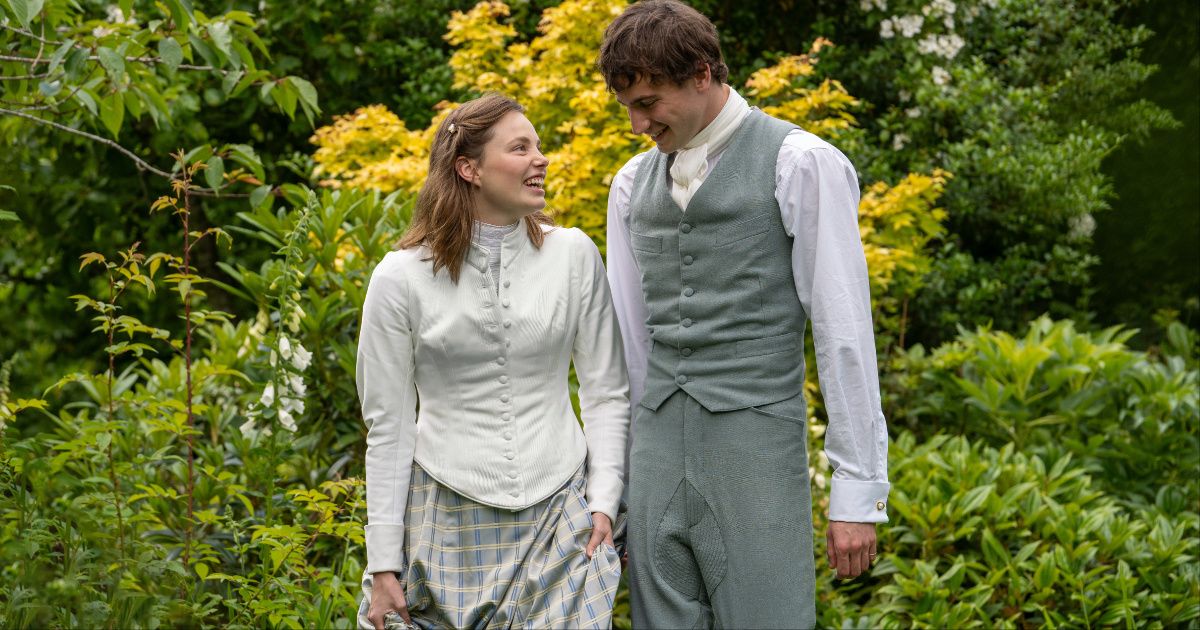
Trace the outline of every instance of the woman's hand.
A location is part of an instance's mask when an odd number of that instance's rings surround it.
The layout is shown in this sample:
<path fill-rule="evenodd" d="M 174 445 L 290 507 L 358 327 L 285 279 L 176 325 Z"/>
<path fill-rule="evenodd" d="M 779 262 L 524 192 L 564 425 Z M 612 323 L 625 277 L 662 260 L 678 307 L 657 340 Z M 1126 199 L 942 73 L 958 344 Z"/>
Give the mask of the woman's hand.
<path fill-rule="evenodd" d="M 592 512 L 593 527 L 591 536 L 586 548 L 586 555 L 590 560 L 593 556 L 594 550 L 602 542 L 607 544 L 613 547 L 612 526 L 611 521 L 608 516 L 600 512 Z"/>
<path fill-rule="evenodd" d="M 412 623 L 407 607 L 403 589 L 395 573 L 390 571 L 372 574 L 372 595 L 367 617 L 377 630 L 384 630 L 384 616 L 389 612 L 395 611 L 401 615 L 407 623 Z"/>

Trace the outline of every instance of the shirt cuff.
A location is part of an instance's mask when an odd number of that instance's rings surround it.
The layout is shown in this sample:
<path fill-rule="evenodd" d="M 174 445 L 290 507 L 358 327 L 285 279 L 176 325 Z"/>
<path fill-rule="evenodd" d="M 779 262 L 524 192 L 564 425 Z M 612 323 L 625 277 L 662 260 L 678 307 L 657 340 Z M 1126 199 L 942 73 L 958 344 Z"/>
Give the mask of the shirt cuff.
<path fill-rule="evenodd" d="M 888 522 L 888 518 L 886 510 L 890 486 L 889 482 L 864 481 L 841 479 L 832 479 L 831 486 L 828 520 L 833 521 L 870 523 Z"/>
<path fill-rule="evenodd" d="M 367 572 L 372 574 L 388 571 L 403 573 L 406 567 L 406 561 L 404 547 L 405 526 L 401 524 L 377 524 L 364 526 L 367 554 Z"/>

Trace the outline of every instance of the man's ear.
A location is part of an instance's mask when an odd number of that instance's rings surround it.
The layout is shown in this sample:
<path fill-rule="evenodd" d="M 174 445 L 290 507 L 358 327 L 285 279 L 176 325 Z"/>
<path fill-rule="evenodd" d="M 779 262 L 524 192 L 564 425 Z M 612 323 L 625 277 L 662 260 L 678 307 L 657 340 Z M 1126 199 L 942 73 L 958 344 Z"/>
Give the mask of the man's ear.
<path fill-rule="evenodd" d="M 697 90 L 702 90 L 711 85 L 712 83 L 712 77 L 711 68 L 708 63 L 701 63 L 697 65 L 696 71 L 693 77 L 694 84 Z"/>
<path fill-rule="evenodd" d="M 460 155 L 455 162 L 455 169 L 458 176 L 469 183 L 478 184 L 479 177 L 475 161 Z"/>

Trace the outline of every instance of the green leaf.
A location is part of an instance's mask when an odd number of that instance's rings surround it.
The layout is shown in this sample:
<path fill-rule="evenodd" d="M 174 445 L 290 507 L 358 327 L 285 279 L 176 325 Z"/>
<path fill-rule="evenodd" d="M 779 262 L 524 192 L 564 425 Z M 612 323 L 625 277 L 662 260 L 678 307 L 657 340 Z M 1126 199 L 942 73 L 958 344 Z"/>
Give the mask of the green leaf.
<path fill-rule="evenodd" d="M 58 80 L 49 81 L 43 80 L 39 82 L 38 88 L 40 92 L 47 97 L 53 97 L 61 91 L 62 86 L 62 82 Z"/>
<path fill-rule="evenodd" d="M 179 43 L 172 37 L 165 37 L 158 42 L 158 50 L 161 62 L 166 68 L 169 74 L 173 74 L 176 71 L 183 60 L 183 50 Z"/>
<path fill-rule="evenodd" d="M 100 47 L 97 51 L 97 55 L 101 64 L 114 82 L 118 82 L 123 78 L 125 71 L 124 57 L 112 49 L 105 47 Z"/>
<path fill-rule="evenodd" d="M 18 215 L 10 211 L 4 210 L 0 210 L 0 221 L 20 221 Z"/>
<path fill-rule="evenodd" d="M 231 46 L 232 38 L 229 24 L 222 21 L 216 21 L 208 25 L 207 29 L 214 45 L 228 58 L 233 61 L 234 54 Z"/>
<path fill-rule="evenodd" d="M 118 137 L 123 120 L 125 110 L 123 94 L 119 92 L 114 92 L 101 100 L 99 104 L 99 113 L 102 123 L 114 138 Z"/>
<path fill-rule="evenodd" d="M 186 0 L 164 0 L 171 14 L 174 24 L 175 30 L 183 32 L 187 31 L 192 19 L 192 9 L 190 1 Z"/>
<path fill-rule="evenodd" d="M 265 185 L 255 188 L 250 195 L 249 200 L 251 208 L 258 208 L 269 195 L 272 187 L 269 185 Z"/>
<path fill-rule="evenodd" d="M 8 0 L 15 17 L 25 29 L 29 29 L 33 18 L 37 16 L 41 11 L 45 0 Z"/>
<path fill-rule="evenodd" d="M 74 49 L 74 40 L 68 38 L 56 51 L 51 58 L 50 64 L 48 68 L 47 73 L 52 75 L 70 52 Z"/>
<path fill-rule="evenodd" d="M 203 58 L 207 64 L 215 68 L 219 68 L 223 65 L 215 50 L 203 40 L 193 33 L 189 33 L 188 40 L 193 50 Z"/>
<path fill-rule="evenodd" d="M 225 167 L 223 159 L 220 156 L 214 155 L 207 162 L 207 167 L 204 172 L 205 180 L 209 187 L 215 190 L 220 188 L 224 182 Z"/>
<path fill-rule="evenodd" d="M 274 90 L 270 90 L 270 95 L 280 110 L 289 116 L 289 118 L 294 120 L 294 116 L 297 103 L 297 90 L 293 85 L 286 81 L 276 85 Z"/>
<path fill-rule="evenodd" d="M 201 563 L 197 563 L 195 566 L 195 570 L 198 577 L 203 580 L 208 576 L 210 571 L 209 567 L 205 564 Z"/>
<path fill-rule="evenodd" d="M 314 86 L 308 81 L 300 77 L 292 76 L 287 79 L 296 87 L 302 102 L 308 105 L 315 111 L 319 112 L 318 99 L 318 95 Z"/>

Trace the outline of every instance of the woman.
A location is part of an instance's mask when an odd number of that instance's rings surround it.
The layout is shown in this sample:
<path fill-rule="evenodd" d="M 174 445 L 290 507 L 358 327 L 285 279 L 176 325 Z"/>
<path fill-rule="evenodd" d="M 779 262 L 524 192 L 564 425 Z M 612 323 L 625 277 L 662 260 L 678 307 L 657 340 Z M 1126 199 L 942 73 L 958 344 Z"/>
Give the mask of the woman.
<path fill-rule="evenodd" d="M 599 252 L 581 230 L 556 228 L 543 212 L 546 166 L 535 130 L 515 101 L 493 93 L 460 106 L 443 121 L 434 137 L 428 177 L 418 197 L 413 223 L 397 250 L 386 255 L 372 274 L 364 306 L 358 353 L 357 386 L 368 431 L 366 461 L 368 516 L 366 541 L 368 559 L 359 627 L 381 629 L 392 611 L 418 627 L 608 627 L 620 568 L 610 533 L 622 490 L 629 418 L 628 393 L 619 333 Z M 573 360 L 578 377 L 583 429 L 573 412 L 568 391 L 568 366 Z"/>

